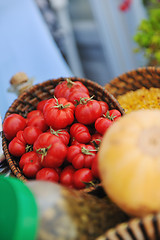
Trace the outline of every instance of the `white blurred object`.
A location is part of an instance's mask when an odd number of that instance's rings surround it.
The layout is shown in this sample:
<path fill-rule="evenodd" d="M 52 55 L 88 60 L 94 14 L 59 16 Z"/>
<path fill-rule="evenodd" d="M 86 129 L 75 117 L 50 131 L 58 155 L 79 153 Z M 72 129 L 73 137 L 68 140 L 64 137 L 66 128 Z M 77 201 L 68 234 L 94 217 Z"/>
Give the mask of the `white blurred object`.
<path fill-rule="evenodd" d="M 0 163 L 5 160 L 5 157 L 3 152 L 2 143 L 2 119 L 0 115 Z"/>

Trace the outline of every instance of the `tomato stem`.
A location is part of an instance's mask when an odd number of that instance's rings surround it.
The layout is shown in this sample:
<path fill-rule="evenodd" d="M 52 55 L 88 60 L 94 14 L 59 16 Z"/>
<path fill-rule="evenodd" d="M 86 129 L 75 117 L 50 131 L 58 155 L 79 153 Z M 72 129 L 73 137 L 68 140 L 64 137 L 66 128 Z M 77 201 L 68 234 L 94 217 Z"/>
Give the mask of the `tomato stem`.
<path fill-rule="evenodd" d="M 60 110 L 67 108 L 71 105 L 70 104 L 62 105 L 64 104 L 59 104 L 58 99 L 55 97 L 54 97 L 56 101 L 56 104 L 58 104 L 52 107 L 57 108 Z"/>
<path fill-rule="evenodd" d="M 103 118 L 104 117 L 112 121 L 113 121 L 116 116 L 115 117 L 112 113 L 111 117 L 108 110 L 106 114 L 103 114 Z"/>
<path fill-rule="evenodd" d="M 70 88 L 76 83 L 72 81 L 72 80 L 68 78 L 66 79 L 67 83 L 67 87 Z"/>
<path fill-rule="evenodd" d="M 29 152 L 33 151 L 33 145 L 26 145 L 25 150 L 26 148 L 26 152 Z"/>
<path fill-rule="evenodd" d="M 54 130 L 51 126 L 50 129 L 51 134 L 58 136 L 60 135 L 58 134 L 62 134 L 62 130 L 61 129 L 57 130 Z"/>
<path fill-rule="evenodd" d="M 95 150 L 93 149 L 91 149 L 89 150 L 84 147 L 82 147 L 81 150 L 82 153 L 86 155 L 94 155 L 93 151 L 94 152 L 97 152 L 96 148 Z"/>
<path fill-rule="evenodd" d="M 92 100 L 94 97 L 94 95 L 88 98 L 86 97 L 83 98 L 80 98 L 79 103 L 80 104 L 87 104 L 88 101 L 92 101 Z"/>
<path fill-rule="evenodd" d="M 49 147 L 44 148 L 40 148 L 36 150 L 37 153 L 42 155 L 41 161 L 43 161 L 43 159 L 47 154 L 48 150 L 50 149 L 52 145 L 47 146 Z"/>

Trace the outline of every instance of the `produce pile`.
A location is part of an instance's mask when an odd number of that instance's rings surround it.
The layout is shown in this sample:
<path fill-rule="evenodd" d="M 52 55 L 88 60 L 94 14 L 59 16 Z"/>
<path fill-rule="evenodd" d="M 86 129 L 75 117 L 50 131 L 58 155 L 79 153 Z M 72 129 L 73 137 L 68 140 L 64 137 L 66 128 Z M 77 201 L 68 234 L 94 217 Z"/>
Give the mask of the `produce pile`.
<path fill-rule="evenodd" d="M 100 181 L 100 175 L 98 169 L 98 152 L 103 136 L 107 130 L 113 123 L 113 122 L 121 117 L 121 113 L 116 109 L 110 110 L 106 102 L 95 100 L 94 96 L 90 96 L 87 88 L 80 81 L 72 82 L 69 78 L 55 87 L 53 98 L 43 100 L 39 102 L 35 110 L 33 110 L 28 113 L 26 118 L 18 114 L 14 113 L 6 117 L 3 123 L 3 131 L 5 136 L 8 141 L 8 148 L 10 153 L 16 160 L 24 175 L 29 179 L 48 180 L 61 183 L 63 185 L 78 189 L 84 189 L 88 183 L 92 184 Z"/>

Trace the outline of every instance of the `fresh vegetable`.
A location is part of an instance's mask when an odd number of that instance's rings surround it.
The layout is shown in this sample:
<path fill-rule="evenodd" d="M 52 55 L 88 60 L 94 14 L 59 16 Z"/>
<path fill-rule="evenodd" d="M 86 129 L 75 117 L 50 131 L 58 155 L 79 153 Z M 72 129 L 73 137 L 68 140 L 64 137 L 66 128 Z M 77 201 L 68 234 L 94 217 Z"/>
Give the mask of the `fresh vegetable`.
<path fill-rule="evenodd" d="M 91 140 L 91 136 L 89 131 L 88 128 L 84 125 L 80 123 L 76 123 L 72 125 L 70 129 L 70 133 L 72 137 L 80 143 L 87 143 Z"/>
<path fill-rule="evenodd" d="M 98 155 L 99 169 L 104 189 L 113 202 L 114 202 L 124 211 L 130 215 L 141 217 L 146 215 L 146 214 L 159 212 L 160 208 L 160 134 L 160 111 L 155 109 L 149 110 L 138 110 L 127 114 L 113 124 L 106 133 L 103 138 Z"/>
<path fill-rule="evenodd" d="M 3 131 L 7 140 L 12 140 L 16 135 L 18 131 L 23 130 L 26 126 L 26 119 L 21 116 L 22 115 L 16 114 L 12 114 L 8 116 L 7 116 L 4 121 L 3 124 Z"/>
<path fill-rule="evenodd" d="M 25 128 L 23 132 L 23 136 L 27 144 L 33 145 L 38 136 L 43 132 L 40 130 L 41 129 L 34 126 L 29 126 Z"/>
<path fill-rule="evenodd" d="M 103 137 L 99 127 L 95 128 L 95 124 L 98 119 L 107 113 L 115 116 L 108 116 L 115 119 L 118 118 L 120 113 L 115 109 L 109 109 L 109 106 L 106 102 L 92 99 L 94 96 L 90 97 L 88 89 L 80 81 L 73 82 L 69 79 L 66 81 L 62 81 L 54 90 L 55 96 L 49 99 L 41 100 L 33 110 L 25 114 L 26 118 L 24 118 L 17 114 L 11 114 L 11 120 L 13 117 L 13 123 L 6 125 L 6 137 L 8 133 L 9 151 L 15 158 L 14 159 L 24 175 L 28 179 L 33 179 L 50 180 L 72 188 L 80 189 L 88 186 L 89 181 L 95 180 L 96 184 L 100 181 L 100 176 L 98 166 L 97 156 L 101 142 Z M 13 128 L 13 135 L 11 130 L 16 121 L 18 122 L 17 126 Z"/>
<path fill-rule="evenodd" d="M 39 110 L 34 110 L 30 112 L 27 116 L 28 121 L 27 122 L 27 126 L 33 126 L 40 129 L 43 132 L 47 131 L 48 127 L 48 126 L 44 118 L 43 113 Z"/>
<path fill-rule="evenodd" d="M 93 100 L 92 97 L 90 98 L 81 98 L 80 102 L 79 103 L 76 107 L 75 112 L 75 116 L 78 122 L 86 125 L 94 123 L 97 118 L 101 116 L 102 111 L 102 107 L 101 106 L 97 100 Z"/>
<path fill-rule="evenodd" d="M 80 169 L 76 171 L 75 172 L 73 175 L 73 184 L 76 189 L 80 189 L 85 188 L 86 184 L 91 182 L 93 180 L 93 176 L 91 170 L 88 168 L 83 168 L 81 169 Z"/>
<path fill-rule="evenodd" d="M 50 128 L 49 132 L 54 135 L 60 138 L 60 139 L 67 147 L 68 143 L 69 145 L 70 135 L 67 130 L 63 129 L 61 129 L 55 130 L 50 127 Z"/>
<path fill-rule="evenodd" d="M 121 114 L 118 110 L 114 109 L 114 110 L 107 111 L 102 117 L 98 118 L 97 119 L 95 122 L 95 128 L 100 134 L 104 135 L 104 134 L 108 128 L 112 125 L 113 121 L 117 120 L 121 115 Z"/>
<path fill-rule="evenodd" d="M 74 120 L 74 116 L 75 106 L 74 107 L 73 103 L 69 102 L 64 98 L 58 98 L 60 99 L 54 98 L 52 98 L 47 101 L 43 109 L 44 116 L 46 123 L 54 129 L 59 129 L 66 128 L 67 126 L 72 124 Z"/>
<path fill-rule="evenodd" d="M 43 108 L 45 104 L 48 100 L 49 99 L 47 99 L 40 101 L 37 105 L 37 110 L 41 110 L 39 111 L 43 112 Z"/>
<path fill-rule="evenodd" d="M 67 186 L 72 188 L 73 186 L 73 175 L 75 171 L 75 170 L 72 165 L 69 165 L 67 166 L 61 171 L 60 176 L 60 180 L 59 180 L 62 185 Z"/>
<path fill-rule="evenodd" d="M 102 110 L 101 115 L 105 114 L 107 111 L 108 109 L 109 111 L 109 107 L 107 103 L 103 101 L 99 101 L 99 103 L 101 106 Z"/>
<path fill-rule="evenodd" d="M 31 178 L 35 178 L 35 177 L 37 173 L 42 167 L 39 161 L 38 154 L 37 156 L 36 152 L 32 151 L 30 152 L 24 153 L 20 159 L 19 165 L 23 172 L 26 177 Z"/>
<path fill-rule="evenodd" d="M 67 148 L 65 144 L 56 136 L 48 132 L 47 132 L 40 134 L 36 141 L 34 142 L 33 149 L 38 155 L 40 159 L 41 165 L 44 167 L 51 168 L 55 168 L 61 166 L 64 161 L 67 154 Z"/>
<path fill-rule="evenodd" d="M 68 101 L 70 96 L 71 98 L 71 96 L 74 92 L 78 93 L 76 92 L 81 92 L 85 93 L 89 95 L 89 91 L 88 90 L 84 85 L 84 84 L 79 81 L 75 81 L 75 82 L 70 79 L 68 79 L 64 81 L 57 85 L 54 90 L 54 94 L 56 98 L 66 98 Z"/>
<path fill-rule="evenodd" d="M 36 176 L 36 180 L 41 180 L 45 181 L 58 182 L 59 180 L 59 176 L 56 170 L 52 168 L 43 168 L 37 172 Z"/>
<path fill-rule="evenodd" d="M 78 169 L 86 167 L 87 168 L 91 168 L 93 160 L 95 157 L 97 152 L 95 148 L 92 146 L 90 145 L 81 144 L 77 145 L 73 145 L 68 148 L 67 154 L 67 158 L 68 162 L 72 163 L 75 169 Z"/>
<path fill-rule="evenodd" d="M 10 141 L 8 146 L 9 150 L 9 151 L 13 156 L 20 157 L 26 152 L 26 142 L 23 136 L 23 131 L 17 131 L 19 132 L 15 135 L 17 136 L 15 137 Z"/>

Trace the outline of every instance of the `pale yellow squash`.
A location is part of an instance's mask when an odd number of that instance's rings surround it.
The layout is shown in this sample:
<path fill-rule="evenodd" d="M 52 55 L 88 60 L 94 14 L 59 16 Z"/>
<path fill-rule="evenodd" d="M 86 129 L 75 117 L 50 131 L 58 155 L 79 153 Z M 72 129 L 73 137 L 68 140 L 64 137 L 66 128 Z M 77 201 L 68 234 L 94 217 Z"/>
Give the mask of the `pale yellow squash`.
<path fill-rule="evenodd" d="M 112 200 L 114 202 L 124 211 L 130 215 L 137 216 L 143 216 L 149 213 L 154 213 L 160 210 L 160 110 L 154 110 L 142 110 L 134 111 L 124 116 L 114 123 L 108 130 L 104 136 L 100 147 L 99 156 L 99 168 L 103 186 L 105 191 Z"/>

